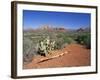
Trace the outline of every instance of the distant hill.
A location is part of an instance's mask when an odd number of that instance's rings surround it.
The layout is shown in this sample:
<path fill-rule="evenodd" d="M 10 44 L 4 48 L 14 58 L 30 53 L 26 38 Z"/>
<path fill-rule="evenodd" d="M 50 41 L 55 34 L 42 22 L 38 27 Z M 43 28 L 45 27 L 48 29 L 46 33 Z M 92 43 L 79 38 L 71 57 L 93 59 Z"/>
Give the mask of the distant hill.
<path fill-rule="evenodd" d="M 57 27 L 49 25 L 44 25 L 40 27 L 39 26 L 38 30 L 42 30 L 55 31 L 66 31 L 68 30 L 63 27 Z"/>
<path fill-rule="evenodd" d="M 41 26 L 36 29 L 31 28 L 27 29 L 24 29 L 24 32 L 32 32 L 44 30 L 51 31 L 55 31 L 68 32 L 90 32 L 91 31 L 90 27 L 86 27 L 86 28 L 81 27 L 77 29 L 67 29 L 64 27 L 57 27 L 49 25 L 44 25 L 42 26 Z"/>
<path fill-rule="evenodd" d="M 90 32 L 91 31 L 90 27 L 85 27 L 87 28 L 80 28 L 75 31 L 79 32 Z"/>
<path fill-rule="evenodd" d="M 77 32 L 83 32 L 85 30 L 83 28 L 79 28 L 78 30 L 77 28 Z"/>

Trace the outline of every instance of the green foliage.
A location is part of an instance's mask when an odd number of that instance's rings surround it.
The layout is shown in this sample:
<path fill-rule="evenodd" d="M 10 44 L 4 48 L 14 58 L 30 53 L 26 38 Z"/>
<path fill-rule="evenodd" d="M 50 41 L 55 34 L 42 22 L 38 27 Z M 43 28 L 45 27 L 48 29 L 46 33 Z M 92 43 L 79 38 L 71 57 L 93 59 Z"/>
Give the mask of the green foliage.
<path fill-rule="evenodd" d="M 75 41 L 72 35 L 70 34 L 65 33 L 63 32 L 64 33 L 59 33 L 57 36 L 57 42 L 56 40 L 58 48 L 58 49 L 62 47 L 64 44 L 68 44 L 75 43 Z M 71 35 L 71 36 L 70 37 L 70 35 Z"/>
<path fill-rule="evenodd" d="M 86 48 L 91 48 L 91 39 L 90 34 L 82 34 L 84 35 L 79 35 L 77 38 L 77 42 L 81 44 L 86 46 Z"/>
<path fill-rule="evenodd" d="M 56 49 L 60 49 L 63 44 L 64 44 L 64 40 L 61 38 L 60 38 L 55 41 L 56 43 L 55 49 L 56 47 Z"/>
<path fill-rule="evenodd" d="M 73 39 L 70 37 L 64 37 L 64 42 L 70 44 L 70 43 L 74 43 L 75 42 L 74 39 Z"/>
<path fill-rule="evenodd" d="M 23 58 L 24 62 L 28 62 L 32 61 L 33 57 L 36 52 L 36 49 L 33 47 L 35 46 L 32 41 L 33 40 L 31 40 L 28 38 L 24 37 L 23 44 Z"/>

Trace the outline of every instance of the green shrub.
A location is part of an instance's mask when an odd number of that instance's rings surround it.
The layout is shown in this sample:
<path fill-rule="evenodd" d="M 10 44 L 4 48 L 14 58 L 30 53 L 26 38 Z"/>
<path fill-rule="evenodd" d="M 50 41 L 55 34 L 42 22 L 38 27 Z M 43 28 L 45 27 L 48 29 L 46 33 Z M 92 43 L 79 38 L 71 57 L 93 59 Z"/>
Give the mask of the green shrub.
<path fill-rule="evenodd" d="M 34 46 L 35 46 L 32 41 L 33 40 L 31 40 L 28 38 L 24 37 L 23 44 L 23 60 L 24 62 L 28 62 L 32 61 L 33 57 L 36 53 L 36 50 Z"/>
<path fill-rule="evenodd" d="M 59 49 L 64 47 L 68 45 L 69 44 L 76 42 L 75 41 L 71 33 L 68 33 L 64 32 L 66 33 L 62 32 L 64 33 L 58 33 L 57 36 L 56 44 L 57 42 L 56 46 L 57 44 L 56 48 Z"/>
<path fill-rule="evenodd" d="M 76 42 L 70 37 L 64 37 L 64 42 L 70 44 Z"/>
<path fill-rule="evenodd" d="M 60 38 L 56 40 L 56 44 L 55 48 L 58 49 L 60 49 L 65 42 L 64 42 L 63 38 Z"/>
<path fill-rule="evenodd" d="M 84 45 L 85 43 L 86 47 L 90 49 L 91 47 L 91 39 L 89 35 L 88 34 L 84 40 Z"/>
<path fill-rule="evenodd" d="M 78 43 L 86 46 L 86 48 L 91 48 L 91 38 L 90 34 L 83 34 L 82 36 L 82 34 L 78 36 L 76 40 Z"/>

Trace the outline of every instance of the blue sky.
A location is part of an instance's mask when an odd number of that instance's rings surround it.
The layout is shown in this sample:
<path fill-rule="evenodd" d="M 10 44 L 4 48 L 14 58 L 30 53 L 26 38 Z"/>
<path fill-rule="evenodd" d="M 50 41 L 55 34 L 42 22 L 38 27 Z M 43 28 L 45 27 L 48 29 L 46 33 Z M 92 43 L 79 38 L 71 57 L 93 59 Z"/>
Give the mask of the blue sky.
<path fill-rule="evenodd" d="M 64 12 L 58 12 L 44 11 L 39 11 L 27 10 L 23 10 L 23 25 L 24 29 L 28 29 L 32 28 L 35 29 L 43 25 L 49 25 L 57 27 L 63 27 L 67 29 L 77 29 L 81 27 L 85 28 L 86 27 L 90 27 L 90 22 L 91 24 L 90 19 L 91 21 L 91 15 L 88 13 L 78 13 Z"/>

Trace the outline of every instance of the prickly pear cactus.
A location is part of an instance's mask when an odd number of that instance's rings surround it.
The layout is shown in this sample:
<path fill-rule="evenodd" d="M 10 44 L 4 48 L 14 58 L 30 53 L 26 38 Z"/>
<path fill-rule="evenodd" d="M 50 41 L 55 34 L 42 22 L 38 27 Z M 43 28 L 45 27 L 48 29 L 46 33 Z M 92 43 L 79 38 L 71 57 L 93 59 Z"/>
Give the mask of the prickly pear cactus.
<path fill-rule="evenodd" d="M 40 55 L 47 56 L 45 55 L 49 54 L 49 52 L 55 49 L 55 41 L 51 41 L 49 37 L 45 38 L 44 40 L 39 42 L 37 48 L 38 46 L 38 52 Z"/>

